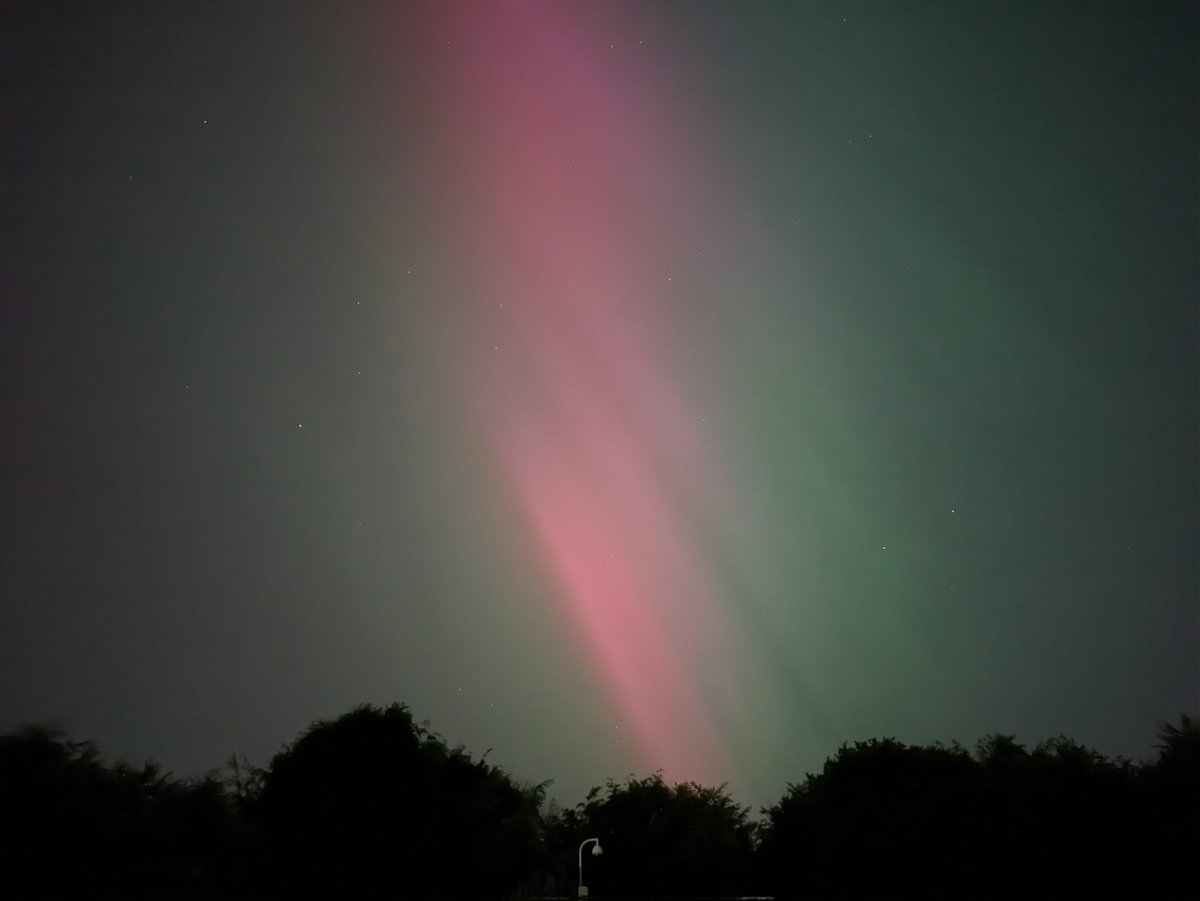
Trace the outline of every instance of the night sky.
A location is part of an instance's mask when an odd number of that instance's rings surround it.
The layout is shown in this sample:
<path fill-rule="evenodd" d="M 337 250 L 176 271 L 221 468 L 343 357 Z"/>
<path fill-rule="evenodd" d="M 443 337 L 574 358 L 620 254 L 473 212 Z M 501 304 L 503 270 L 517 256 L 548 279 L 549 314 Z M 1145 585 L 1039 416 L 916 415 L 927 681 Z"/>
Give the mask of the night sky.
<path fill-rule="evenodd" d="M 315 719 L 400 699 L 444 736 L 574 805 L 590 786 L 632 773 L 728 784 L 740 801 L 767 805 L 844 742 L 884 735 L 919 744 L 1007 732 L 1030 744 L 1063 732 L 1108 754 L 1148 758 L 1157 722 L 1200 708 L 1198 13 L 1193 3 L 111 3 L 5 3 L 0 34 L 0 729 L 50 721 L 116 755 L 196 775 L 238 751 L 261 765 Z"/>

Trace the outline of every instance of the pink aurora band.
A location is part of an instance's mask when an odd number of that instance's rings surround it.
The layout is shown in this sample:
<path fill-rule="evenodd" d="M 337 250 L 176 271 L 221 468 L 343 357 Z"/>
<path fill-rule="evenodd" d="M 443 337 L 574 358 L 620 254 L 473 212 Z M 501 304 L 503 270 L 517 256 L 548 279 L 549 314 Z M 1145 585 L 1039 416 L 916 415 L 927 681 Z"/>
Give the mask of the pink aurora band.
<path fill-rule="evenodd" d="M 644 763 L 673 778 L 723 783 L 733 777 L 731 757 L 709 688 L 720 684 L 733 640 L 718 582 L 705 549 L 705 537 L 730 493 L 701 420 L 684 395 L 668 307 L 682 303 L 671 265 L 684 265 L 706 220 L 695 191 L 699 168 L 689 159 L 694 146 L 660 98 L 653 54 L 610 5 L 465 3 L 434 6 L 421 37 L 435 47 L 429 62 L 441 166 L 456 181 L 438 196 L 458 249 L 472 270 L 474 312 L 488 336 L 465 355 L 468 379 L 486 441 L 584 649 L 617 707 L 630 719 Z"/>

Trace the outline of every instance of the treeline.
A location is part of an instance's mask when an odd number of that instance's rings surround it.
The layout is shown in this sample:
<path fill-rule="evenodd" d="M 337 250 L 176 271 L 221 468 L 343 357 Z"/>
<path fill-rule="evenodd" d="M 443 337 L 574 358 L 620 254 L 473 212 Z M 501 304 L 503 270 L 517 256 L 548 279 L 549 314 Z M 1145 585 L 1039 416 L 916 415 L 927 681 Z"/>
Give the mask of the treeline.
<path fill-rule="evenodd" d="M 1131 891 L 1138 896 L 1180 888 L 1195 894 L 1195 853 L 1200 844 L 1200 723 L 1185 716 L 1160 728 L 1157 759 L 1143 766 L 1109 758 L 1063 737 L 1027 750 L 1009 736 L 988 736 L 972 752 L 959 745 L 909 746 L 887 738 L 847 745 L 756 818 L 722 787 L 666 783 L 660 775 L 609 782 L 570 810 L 546 803 L 546 786 L 522 783 L 415 722 L 405 705 L 360 707 L 332 721 L 317 722 L 261 770 L 235 758 L 202 779 L 177 779 L 155 767 L 106 762 L 94 746 L 36 727 L 0 738 L 0 895 L 16 899 L 211 899 L 354 898 L 408 899 L 576 896 L 579 843 L 596 836 L 605 853 L 584 856 L 584 878 L 595 898 L 771 895 L 780 898 L 902 897 L 1103 897 Z"/>

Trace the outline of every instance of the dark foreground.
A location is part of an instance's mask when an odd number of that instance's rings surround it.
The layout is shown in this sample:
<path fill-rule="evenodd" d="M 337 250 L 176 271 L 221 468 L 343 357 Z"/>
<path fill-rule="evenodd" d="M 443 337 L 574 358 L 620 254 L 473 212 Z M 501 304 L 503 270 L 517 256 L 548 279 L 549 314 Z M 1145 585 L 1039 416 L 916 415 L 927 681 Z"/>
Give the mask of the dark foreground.
<path fill-rule="evenodd" d="M 285 898 L 424 899 L 576 898 L 580 843 L 597 838 L 604 854 L 584 856 L 584 877 L 594 899 L 774 897 L 804 899 L 879 897 L 994 898 L 1140 896 L 1166 891 L 1184 879 L 1200 841 L 1200 727 L 1188 716 L 1160 728 L 1157 759 L 1142 765 L 1108 758 L 1063 737 L 1027 749 L 1010 737 L 988 736 L 972 752 L 960 746 L 908 746 L 886 738 L 845 746 L 755 818 L 722 787 L 666 783 L 659 775 L 600 786 L 569 810 L 545 801 L 546 785 L 526 785 L 418 725 L 403 704 L 384 708 L 360 707 L 333 721 L 316 723 L 262 769 L 235 759 L 203 778 L 180 780 L 153 764 L 106 763 L 93 746 L 36 727 L 0 738 L 0 896 L 12 899 L 179 899 L 183 901 L 266 901 Z"/>

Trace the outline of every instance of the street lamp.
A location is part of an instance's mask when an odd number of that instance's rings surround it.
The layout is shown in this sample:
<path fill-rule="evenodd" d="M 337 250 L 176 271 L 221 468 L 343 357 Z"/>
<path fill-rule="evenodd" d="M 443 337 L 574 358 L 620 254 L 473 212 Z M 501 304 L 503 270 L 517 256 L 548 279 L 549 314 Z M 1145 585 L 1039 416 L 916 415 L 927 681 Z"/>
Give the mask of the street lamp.
<path fill-rule="evenodd" d="M 603 852 L 598 838 L 588 838 L 581 843 L 578 854 L 579 874 L 578 897 L 582 899 L 588 897 L 588 890 L 583 881 L 583 848 L 590 843 L 595 843 L 591 852 L 593 856 L 600 856 Z"/>

